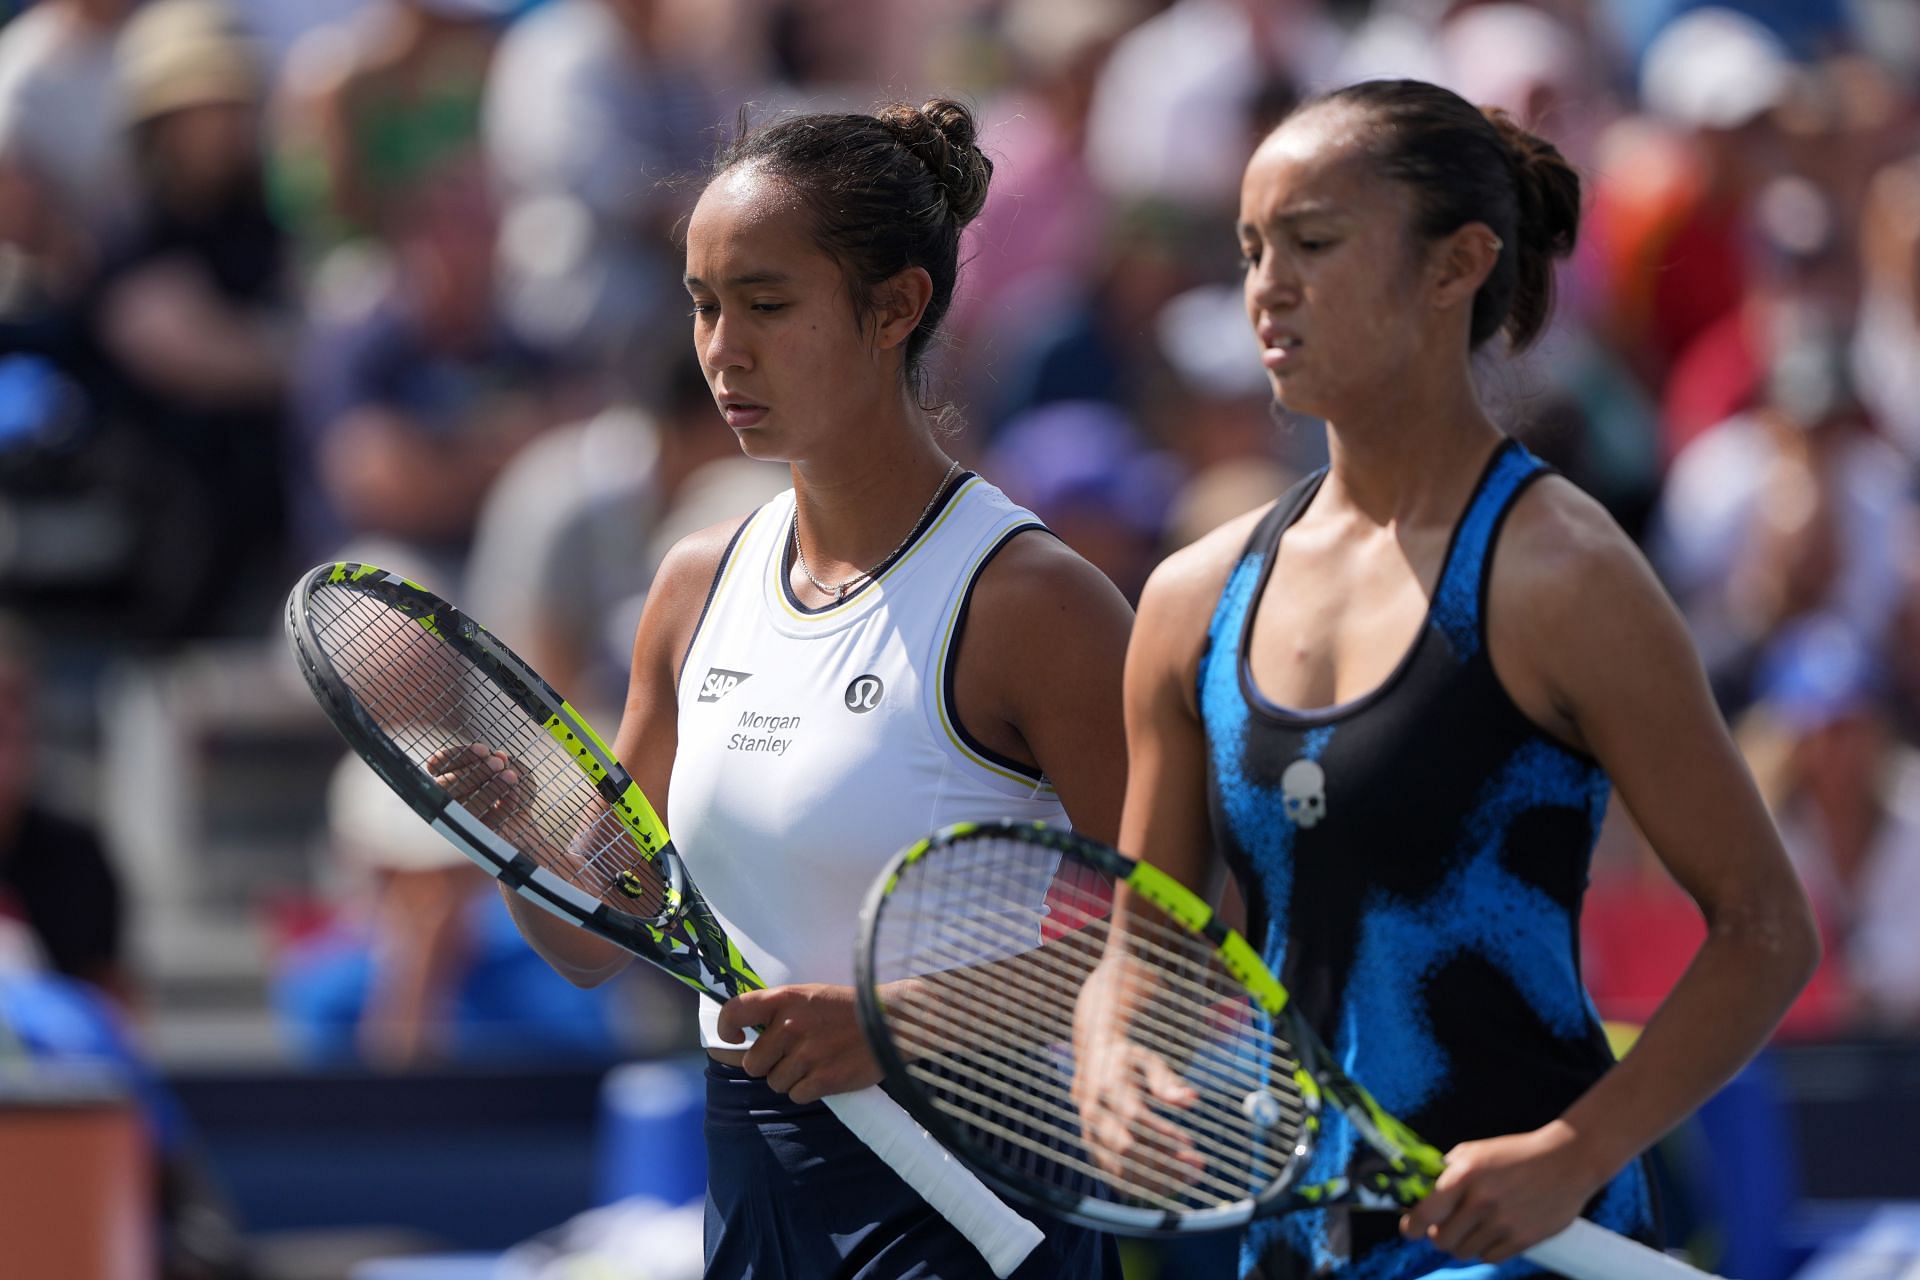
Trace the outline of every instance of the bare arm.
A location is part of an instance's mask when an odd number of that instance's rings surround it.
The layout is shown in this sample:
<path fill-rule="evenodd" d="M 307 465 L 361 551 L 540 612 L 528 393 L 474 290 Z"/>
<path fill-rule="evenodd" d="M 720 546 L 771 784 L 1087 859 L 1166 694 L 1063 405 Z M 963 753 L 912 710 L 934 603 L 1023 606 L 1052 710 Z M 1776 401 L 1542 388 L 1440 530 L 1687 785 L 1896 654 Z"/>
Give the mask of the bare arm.
<path fill-rule="evenodd" d="M 655 578 L 636 635 L 626 708 L 613 745 L 613 751 L 663 818 L 667 810 L 668 788 L 677 742 L 676 678 L 714 576 L 738 521 L 727 521 L 685 538 L 669 552 Z M 503 895 L 519 929 L 536 952 L 565 977 L 579 986 L 594 986 L 625 967 L 632 957 L 626 951 L 556 918 L 502 888 Z"/>
<path fill-rule="evenodd" d="M 1764 805 L 1720 718 L 1681 620 L 1636 549 L 1590 500 L 1556 479 L 1534 487 L 1516 507 L 1496 558 L 1489 615 L 1494 663 L 1516 701 L 1537 723 L 1599 760 L 1668 870 L 1700 907 L 1708 926 L 1708 938 L 1627 1057 L 1551 1124 L 1532 1133 L 1463 1144 L 1453 1151 L 1434 1196 L 1409 1216 L 1409 1228 L 1452 1252 L 1498 1262 L 1564 1226 L 1599 1187 L 1710 1096 L 1759 1049 L 1817 963 L 1819 945 L 1811 914 Z"/>
<path fill-rule="evenodd" d="M 1147 582 L 1127 654 L 1124 677 L 1124 718 L 1130 765 L 1118 845 L 1124 852 L 1150 863 L 1209 898 L 1220 877 L 1212 856 L 1207 807 L 1205 740 L 1199 713 L 1196 683 L 1208 620 L 1255 514 L 1233 522 L 1165 561 Z M 1093 1160 L 1115 1174 L 1141 1149 L 1161 1149 L 1169 1177 L 1194 1160 L 1178 1129 L 1155 1114 L 1147 1094 L 1165 1107 L 1190 1104 L 1192 1092 L 1159 1055 L 1127 1035 L 1134 1012 L 1150 997 L 1138 969 L 1128 963 L 1127 924 L 1141 908 L 1122 885 L 1117 894 L 1114 924 L 1104 957 L 1085 987 L 1075 1012 L 1075 1048 L 1080 1067 L 1073 1086 Z"/>
<path fill-rule="evenodd" d="M 1133 613 L 1116 588 L 1094 567 L 1047 533 L 1020 534 L 986 567 L 977 586 L 957 659 L 955 694 L 959 713 L 971 732 L 991 744 L 998 735 L 1008 755 L 1031 758 L 1055 788 L 1076 830 L 1100 841 L 1114 841 L 1128 770 L 1120 704 L 1122 673 Z"/>
<path fill-rule="evenodd" d="M 470 530 L 485 497 L 513 455 L 552 421 L 552 410 L 538 397 L 508 395 L 466 424 L 455 446 L 390 405 L 366 404 L 347 412 L 333 423 L 319 443 L 319 469 L 326 488 L 348 522 L 356 528 L 413 540 L 437 540 Z"/>
<path fill-rule="evenodd" d="M 1221 870 L 1214 865 L 1206 791 L 1206 747 L 1198 700 L 1197 682 L 1209 621 L 1244 541 L 1266 507 L 1231 522 L 1169 558 L 1154 573 L 1143 591 L 1138 619 L 1127 656 L 1124 699 L 1126 734 L 1131 765 L 1118 846 L 1130 856 L 1153 864 L 1211 901 L 1218 888 Z"/>
<path fill-rule="evenodd" d="M 265 311 L 244 311 L 220 296 L 202 270 L 183 258 L 154 261 L 113 284 L 103 302 L 100 339 L 119 361 L 155 387 L 202 405 L 218 407 L 269 406 L 283 390 L 290 361 L 290 331 Z"/>

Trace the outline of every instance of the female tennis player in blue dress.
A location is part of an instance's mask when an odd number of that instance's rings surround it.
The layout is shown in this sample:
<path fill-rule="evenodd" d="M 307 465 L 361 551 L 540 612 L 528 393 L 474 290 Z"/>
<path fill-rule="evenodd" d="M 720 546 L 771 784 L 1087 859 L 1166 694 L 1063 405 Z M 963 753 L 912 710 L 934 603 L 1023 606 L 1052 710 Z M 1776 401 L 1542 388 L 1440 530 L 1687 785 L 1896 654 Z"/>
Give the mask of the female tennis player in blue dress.
<path fill-rule="evenodd" d="M 1238 232 L 1245 259 L 1245 304 L 1279 402 L 1330 422 L 1330 465 L 1268 508 L 1231 523 L 1162 564 L 1145 591 L 1127 662 L 1126 698 L 1131 768 L 1120 846 L 1203 887 L 1218 873 L 1206 850 L 1220 849 L 1248 899 L 1248 934 L 1351 1074 L 1449 1157 L 1435 1193 L 1409 1214 L 1323 1210 L 1258 1222 L 1246 1237 L 1241 1269 L 1255 1276 L 1507 1276 L 1538 1270 L 1514 1256 L 1586 1212 L 1611 1228 L 1647 1236 L 1655 1213 L 1637 1156 L 1753 1054 L 1811 970 L 1818 946 L 1808 910 L 1761 802 L 1720 721 L 1682 624 L 1637 550 L 1598 506 L 1503 435 L 1477 401 L 1469 358 L 1498 334 L 1524 347 L 1549 316 L 1553 259 L 1571 252 L 1578 226 L 1579 180 L 1550 144 L 1436 86 L 1404 81 L 1364 83 L 1305 104 L 1262 142 L 1244 174 Z M 1578 973 L 1577 919 L 1589 856 L 1611 785 L 1709 922 L 1709 938 L 1631 1052 L 1616 1066 Z M 1350 1139 L 1336 1126 L 1314 1156 L 1325 1177 L 1344 1166 Z"/>
<path fill-rule="evenodd" d="M 835 1120 L 818 1099 L 881 1080 L 856 1019 L 850 983 L 859 904 L 886 859 L 933 828 L 962 819 L 1014 816 L 1116 835 L 1125 775 L 1119 691 L 1131 611 L 1113 585 L 991 486 L 946 457 L 921 385 L 921 360 L 953 295 L 961 229 L 981 208 L 991 171 L 963 106 L 940 100 L 868 115 L 803 115 L 746 136 L 723 158 L 690 217 L 686 267 L 696 345 L 716 401 L 747 455 L 790 463 L 794 487 L 756 512 L 687 538 L 665 559 L 644 610 L 616 752 L 666 818 L 694 878 L 769 988 L 702 1011 L 709 1054 L 707 1274 L 777 1280 L 988 1277 L 980 1255 Z M 509 898 L 525 933 L 557 969 L 583 984 L 605 978 L 628 957 Z M 1029 1278 L 1119 1276 L 1110 1241 L 1045 1222 L 1050 1236 L 1015 1274 Z"/>

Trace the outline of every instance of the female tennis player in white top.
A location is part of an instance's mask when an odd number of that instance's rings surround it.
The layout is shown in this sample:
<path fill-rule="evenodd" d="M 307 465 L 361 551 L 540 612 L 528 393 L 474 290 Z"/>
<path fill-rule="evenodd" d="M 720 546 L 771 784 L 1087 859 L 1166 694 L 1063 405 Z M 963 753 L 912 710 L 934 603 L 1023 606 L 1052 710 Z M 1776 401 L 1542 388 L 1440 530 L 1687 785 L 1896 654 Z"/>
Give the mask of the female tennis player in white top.
<path fill-rule="evenodd" d="M 617 754 L 667 818 L 696 882 L 771 988 L 738 997 L 702 1023 L 709 1054 L 709 1275 L 984 1276 L 973 1250 L 815 1103 L 882 1078 L 856 1022 L 850 980 L 858 903 L 886 858 L 931 828 L 955 820 L 1010 816 L 1071 823 L 1096 838 L 1113 839 L 1126 778 L 1119 691 L 1131 611 L 1114 586 L 982 479 L 966 474 L 944 453 L 919 366 L 955 288 L 960 230 L 981 208 L 991 170 L 964 106 L 939 100 L 869 115 L 798 116 L 742 138 L 722 159 L 689 221 L 686 273 L 697 349 L 717 403 L 748 456 L 790 463 L 794 488 L 757 512 L 687 538 L 664 561 L 639 626 Z M 591 984 L 625 965 L 626 954 L 508 898 L 528 939 L 565 976 Z M 1110 1244 L 1057 1225 L 1017 1275 L 1118 1275 Z"/>

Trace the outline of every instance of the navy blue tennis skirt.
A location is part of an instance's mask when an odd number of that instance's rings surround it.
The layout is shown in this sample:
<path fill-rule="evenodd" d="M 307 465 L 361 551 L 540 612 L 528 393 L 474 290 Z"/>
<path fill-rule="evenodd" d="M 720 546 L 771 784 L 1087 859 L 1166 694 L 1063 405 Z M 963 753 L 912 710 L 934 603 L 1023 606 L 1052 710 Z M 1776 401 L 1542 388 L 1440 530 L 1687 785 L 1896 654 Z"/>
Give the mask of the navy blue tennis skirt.
<path fill-rule="evenodd" d="M 842 1125 L 823 1103 L 797 1104 L 739 1069 L 709 1060 L 706 1068 L 708 1185 L 705 1213 L 705 1255 L 707 1280 L 993 1280 L 991 1269 L 966 1240 Z M 1120 1264 L 1112 1239 L 1038 1214 L 1030 1214 L 1048 1237 L 1013 1275 L 1018 1280 L 1121 1280 Z"/>

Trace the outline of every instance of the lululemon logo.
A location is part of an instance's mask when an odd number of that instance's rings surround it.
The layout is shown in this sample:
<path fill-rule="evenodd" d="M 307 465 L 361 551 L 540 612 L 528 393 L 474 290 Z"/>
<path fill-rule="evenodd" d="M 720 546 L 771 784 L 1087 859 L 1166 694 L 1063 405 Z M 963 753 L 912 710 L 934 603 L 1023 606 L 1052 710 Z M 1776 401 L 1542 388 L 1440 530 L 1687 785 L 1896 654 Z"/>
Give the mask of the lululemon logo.
<path fill-rule="evenodd" d="M 884 692 L 883 682 L 876 675 L 866 674 L 854 679 L 845 690 L 844 701 L 847 709 L 857 714 L 863 714 L 872 710 L 878 705 Z"/>

